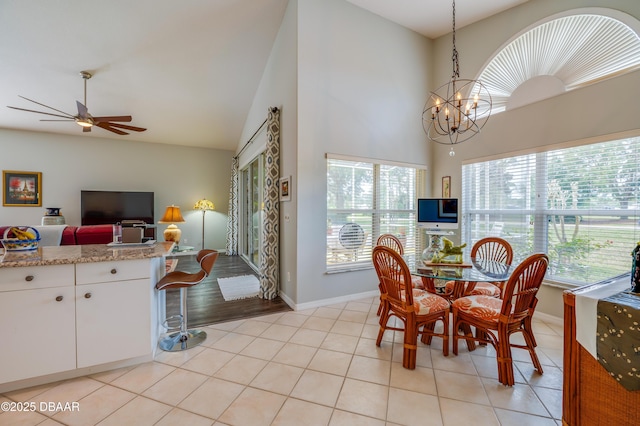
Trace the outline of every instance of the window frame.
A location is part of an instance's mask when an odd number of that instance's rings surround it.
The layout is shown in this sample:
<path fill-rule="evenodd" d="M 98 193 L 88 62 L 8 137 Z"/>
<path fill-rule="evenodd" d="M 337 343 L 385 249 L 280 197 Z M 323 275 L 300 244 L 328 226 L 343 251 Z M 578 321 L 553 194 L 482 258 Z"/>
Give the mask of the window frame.
<path fill-rule="evenodd" d="M 461 241 L 470 246 L 482 236 L 479 230 L 483 228 L 474 221 L 480 217 L 485 219 L 484 233 L 488 231 L 489 215 L 496 217 L 522 216 L 521 221 L 528 216 L 533 229 L 533 238 L 526 234 L 531 251 L 524 252 L 514 247 L 514 263 L 518 263 L 525 257 L 533 252 L 548 252 L 556 250 L 552 241 L 551 216 L 559 216 L 565 218 L 574 216 L 600 216 L 612 219 L 630 216 L 632 220 L 625 229 L 631 229 L 633 233 L 631 239 L 640 238 L 640 194 L 636 193 L 633 202 L 637 208 L 616 208 L 593 206 L 589 204 L 583 208 L 553 208 L 549 204 L 548 184 L 554 176 L 549 176 L 548 163 L 547 157 L 568 152 L 574 148 L 585 148 L 605 143 L 623 143 L 630 140 L 634 145 L 635 156 L 630 158 L 637 158 L 640 150 L 640 130 L 624 132 L 544 147 L 533 150 L 508 153 L 496 156 L 464 161 L 462 167 L 462 204 Z M 482 208 L 472 208 L 471 203 L 476 202 L 472 190 L 478 191 L 480 178 L 476 179 L 470 175 L 473 169 L 484 165 L 495 164 L 501 160 L 515 159 L 527 156 L 533 156 L 535 166 L 534 174 L 535 184 L 530 185 L 534 192 L 529 199 L 530 204 L 520 208 L 499 208 L 497 203 L 483 205 Z M 545 282 L 562 288 L 574 288 L 579 286 L 601 281 L 603 279 L 573 279 L 580 274 L 571 277 L 555 275 L 548 273 Z M 625 273 L 622 263 L 612 266 L 611 278 Z M 613 246 L 610 250 L 615 249 L 617 254 L 623 252 L 627 245 Z M 592 254 L 591 242 L 587 241 L 585 250 L 588 256 Z M 584 230 L 588 239 L 597 232 L 598 227 L 594 226 L 596 232 Z M 635 173 L 640 173 L 640 163 L 628 160 L 630 164 L 636 164 Z M 602 249 L 602 244 L 596 240 L 596 249 Z M 490 182 L 485 184 L 485 189 L 492 186 Z M 590 178 L 587 182 L 595 181 L 597 177 Z M 485 195 L 485 199 L 491 198 Z M 505 239 L 509 240 L 508 234 Z"/>
<path fill-rule="evenodd" d="M 328 274 L 362 270 L 373 268 L 370 254 L 374 244 L 383 229 L 389 226 L 383 224 L 385 218 L 395 215 L 406 222 L 411 222 L 407 226 L 406 240 L 408 244 L 405 248 L 405 254 L 415 254 L 424 243 L 424 236 L 420 236 L 415 219 L 417 198 L 424 196 L 426 185 L 426 165 L 421 165 L 328 153 L 326 157 L 327 177 L 327 198 L 330 196 L 330 170 L 332 161 L 343 162 L 363 163 L 371 166 L 372 174 L 371 208 L 331 208 L 327 199 L 326 216 L 327 230 L 325 267 Z M 413 195 L 410 204 L 413 208 L 399 209 L 382 208 L 380 186 L 381 170 L 386 167 L 398 167 L 414 169 L 414 187 L 412 191 Z M 329 220 L 337 214 L 350 215 L 371 215 L 371 227 L 365 227 L 366 239 L 360 256 L 354 256 L 351 260 L 333 261 L 337 250 L 341 256 L 345 256 L 337 245 L 336 234 L 340 229 Z M 402 218 L 403 215 L 409 215 L 410 219 Z"/>

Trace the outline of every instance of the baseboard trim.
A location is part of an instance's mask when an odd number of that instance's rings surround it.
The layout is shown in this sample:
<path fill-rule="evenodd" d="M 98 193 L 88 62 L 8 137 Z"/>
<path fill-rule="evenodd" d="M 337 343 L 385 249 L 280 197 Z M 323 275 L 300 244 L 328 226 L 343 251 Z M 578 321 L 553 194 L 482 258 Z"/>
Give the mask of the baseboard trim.
<path fill-rule="evenodd" d="M 340 303 L 344 303 L 369 297 L 379 297 L 379 290 L 373 290 L 366 292 L 353 294 L 331 298 L 318 300 L 311 302 L 297 304 L 284 294 L 283 293 L 279 294 L 282 300 L 295 311 L 299 311 L 321 307 Z"/>

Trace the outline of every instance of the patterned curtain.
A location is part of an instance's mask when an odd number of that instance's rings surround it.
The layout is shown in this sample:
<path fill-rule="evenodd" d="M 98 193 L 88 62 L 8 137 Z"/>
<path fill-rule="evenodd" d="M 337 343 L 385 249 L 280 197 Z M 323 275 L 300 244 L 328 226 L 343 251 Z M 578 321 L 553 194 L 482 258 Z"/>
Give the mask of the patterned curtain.
<path fill-rule="evenodd" d="M 229 203 L 227 227 L 226 250 L 226 255 L 238 255 L 238 234 L 239 230 L 238 203 L 238 176 L 239 158 L 234 156 L 232 164 L 231 181 L 229 199 Z"/>
<path fill-rule="evenodd" d="M 279 184 L 280 171 L 279 167 L 280 159 L 280 112 L 277 107 L 269 108 L 267 123 L 267 141 L 265 153 L 265 176 L 263 221 L 263 241 L 261 254 L 260 277 L 260 289 L 259 296 L 264 299 L 271 300 L 278 296 L 279 282 Z"/>

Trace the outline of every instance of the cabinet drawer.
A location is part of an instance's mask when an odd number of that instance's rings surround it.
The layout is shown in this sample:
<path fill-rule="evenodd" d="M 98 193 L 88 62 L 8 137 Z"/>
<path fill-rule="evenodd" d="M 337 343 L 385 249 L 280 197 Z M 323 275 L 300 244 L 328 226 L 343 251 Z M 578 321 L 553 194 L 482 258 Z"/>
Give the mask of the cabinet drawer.
<path fill-rule="evenodd" d="M 149 259 L 140 259 L 138 260 L 85 263 L 76 264 L 76 285 L 90 284 L 97 283 L 141 279 L 150 277 L 150 263 Z"/>
<path fill-rule="evenodd" d="M 74 264 L 62 265 L 32 266 L 22 267 L 0 268 L 0 292 L 19 290 L 24 290 L 53 287 L 70 286 L 74 286 Z"/>

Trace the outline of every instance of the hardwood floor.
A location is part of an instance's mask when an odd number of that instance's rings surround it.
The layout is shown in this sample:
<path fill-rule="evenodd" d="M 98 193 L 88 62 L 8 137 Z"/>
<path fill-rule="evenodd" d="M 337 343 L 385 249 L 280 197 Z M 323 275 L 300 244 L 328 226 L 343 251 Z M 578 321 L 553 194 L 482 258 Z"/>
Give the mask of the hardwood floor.
<path fill-rule="evenodd" d="M 220 254 L 209 277 L 197 285 L 192 287 L 187 290 L 188 327 L 193 328 L 223 322 L 267 314 L 293 310 L 279 297 L 270 301 L 256 297 L 247 299 L 228 301 L 224 301 L 216 279 L 249 274 L 258 276 L 251 267 L 239 256 L 228 256 L 224 254 Z M 167 317 L 178 314 L 180 309 L 179 289 L 167 290 L 166 300 L 167 310 Z M 195 259 L 195 255 L 183 255 L 174 257 L 178 259 L 176 270 L 191 272 L 197 272 L 200 268 Z"/>

